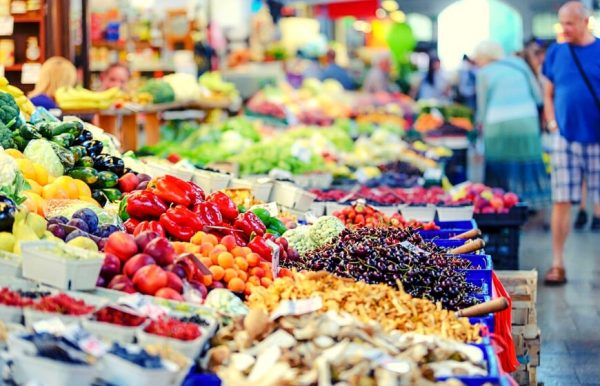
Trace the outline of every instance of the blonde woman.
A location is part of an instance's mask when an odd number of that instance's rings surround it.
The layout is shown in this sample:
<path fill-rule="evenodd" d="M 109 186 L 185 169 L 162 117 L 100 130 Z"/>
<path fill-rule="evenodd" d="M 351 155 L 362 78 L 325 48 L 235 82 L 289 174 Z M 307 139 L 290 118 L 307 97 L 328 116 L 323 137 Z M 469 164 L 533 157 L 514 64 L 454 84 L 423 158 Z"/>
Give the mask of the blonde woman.
<path fill-rule="evenodd" d="M 47 109 L 51 109 L 58 108 L 55 99 L 56 90 L 61 87 L 70 87 L 75 86 L 77 79 L 77 72 L 75 66 L 68 60 L 62 57 L 54 56 L 45 61 L 41 68 L 39 79 L 34 88 L 28 95 L 34 105 L 43 107 Z"/>

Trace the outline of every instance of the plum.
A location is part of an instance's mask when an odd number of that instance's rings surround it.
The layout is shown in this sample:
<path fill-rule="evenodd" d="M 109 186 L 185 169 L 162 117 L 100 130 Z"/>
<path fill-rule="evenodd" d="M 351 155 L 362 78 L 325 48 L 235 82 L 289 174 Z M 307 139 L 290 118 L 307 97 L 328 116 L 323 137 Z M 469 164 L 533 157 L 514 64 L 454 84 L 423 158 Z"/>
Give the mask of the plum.
<path fill-rule="evenodd" d="M 92 210 L 88 208 L 83 208 L 78 210 L 72 215 L 72 219 L 81 219 L 86 223 L 88 228 L 87 231 L 91 233 L 94 233 L 98 227 L 99 220 L 97 214 Z"/>
<path fill-rule="evenodd" d="M 66 225 L 71 226 L 83 231 L 87 233 L 89 232 L 89 228 L 86 222 L 83 220 L 79 218 L 72 218 Z"/>
<path fill-rule="evenodd" d="M 69 221 L 66 217 L 62 216 L 57 216 L 53 217 L 52 216 L 49 220 L 48 218 L 48 226 L 50 226 L 52 224 L 67 224 L 68 220 Z"/>
<path fill-rule="evenodd" d="M 63 239 L 66 237 L 66 233 L 63 227 L 57 223 L 53 223 L 48 226 L 48 230 L 56 237 Z"/>
<path fill-rule="evenodd" d="M 120 230 L 116 225 L 110 224 L 103 224 L 98 226 L 98 227 L 94 233 L 96 236 L 104 238 L 108 237 L 113 233 Z"/>

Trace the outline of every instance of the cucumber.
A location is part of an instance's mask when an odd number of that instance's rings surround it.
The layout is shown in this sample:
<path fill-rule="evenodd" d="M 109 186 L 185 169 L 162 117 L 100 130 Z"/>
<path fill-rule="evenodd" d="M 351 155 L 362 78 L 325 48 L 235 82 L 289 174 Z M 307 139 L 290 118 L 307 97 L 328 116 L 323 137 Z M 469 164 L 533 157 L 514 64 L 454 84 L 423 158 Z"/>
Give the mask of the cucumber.
<path fill-rule="evenodd" d="M 51 139 L 53 137 L 52 132 L 52 127 L 57 125 L 57 123 L 55 122 L 49 122 L 44 121 L 37 123 L 35 126 L 40 134 L 45 138 L 47 139 Z"/>
<path fill-rule="evenodd" d="M 55 136 L 51 138 L 51 141 L 58 144 L 62 146 L 62 147 L 69 148 L 74 140 L 74 136 L 72 134 L 68 133 L 63 133 L 61 134 L 55 135 Z M 73 159 L 77 160 L 77 158 L 74 153 L 75 158 Z"/>
<path fill-rule="evenodd" d="M 107 188 L 101 190 L 108 199 L 109 201 L 114 202 L 121 199 L 122 197 L 122 193 L 118 190 L 120 189 L 112 188 Z"/>
<path fill-rule="evenodd" d="M 73 135 L 75 137 L 79 136 L 84 127 L 82 122 L 76 121 L 72 121 L 70 122 L 64 122 L 57 125 L 52 128 L 52 135 L 55 136 L 66 133 Z"/>
<path fill-rule="evenodd" d="M 34 126 L 30 124 L 27 123 L 22 125 L 19 129 L 19 134 L 26 140 L 40 139 L 42 136 Z"/>
<path fill-rule="evenodd" d="M 69 150 L 73 153 L 76 164 L 78 164 L 80 159 L 87 155 L 87 150 L 82 146 L 71 146 Z"/>
<path fill-rule="evenodd" d="M 91 185 L 97 183 L 99 179 L 98 172 L 94 169 L 90 167 L 77 167 L 69 170 L 68 175 L 73 178 L 81 180 L 85 182 L 86 184 Z"/>
<path fill-rule="evenodd" d="M 98 179 L 92 187 L 99 189 L 105 189 L 115 187 L 118 183 L 118 177 L 115 173 L 108 171 L 102 171 L 97 173 Z"/>
<path fill-rule="evenodd" d="M 93 160 L 90 156 L 82 156 L 77 162 L 77 167 L 86 167 L 93 168 L 94 161 Z"/>

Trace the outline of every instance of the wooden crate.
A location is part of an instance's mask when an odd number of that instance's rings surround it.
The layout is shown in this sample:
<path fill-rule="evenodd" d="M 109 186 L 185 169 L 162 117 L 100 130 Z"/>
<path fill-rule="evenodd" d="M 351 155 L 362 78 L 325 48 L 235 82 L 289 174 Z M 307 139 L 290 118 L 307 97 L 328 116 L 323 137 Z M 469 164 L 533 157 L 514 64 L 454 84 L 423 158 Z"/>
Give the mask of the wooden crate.
<path fill-rule="evenodd" d="M 537 386 L 537 367 L 529 365 L 520 365 L 518 369 L 513 373 L 511 375 L 516 382 L 521 386 Z"/>

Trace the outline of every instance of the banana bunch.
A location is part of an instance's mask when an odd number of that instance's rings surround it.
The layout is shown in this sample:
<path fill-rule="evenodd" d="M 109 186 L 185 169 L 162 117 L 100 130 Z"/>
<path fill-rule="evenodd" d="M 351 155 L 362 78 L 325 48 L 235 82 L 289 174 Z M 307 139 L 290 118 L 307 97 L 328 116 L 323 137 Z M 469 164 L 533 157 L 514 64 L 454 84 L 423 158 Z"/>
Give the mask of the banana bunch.
<path fill-rule="evenodd" d="M 19 108 L 27 117 L 31 115 L 34 110 L 34 106 L 31 102 L 25 95 L 22 90 L 14 86 L 10 85 L 6 77 L 2 76 L 0 78 L 0 91 L 5 92 L 13 96 Z"/>
<path fill-rule="evenodd" d="M 60 88 L 56 91 L 55 98 L 59 106 L 63 110 L 82 110 L 95 109 L 104 110 L 110 108 L 117 99 L 122 98 L 122 91 L 116 87 L 100 92 L 96 92 L 80 87 L 74 87 L 72 88 Z"/>

